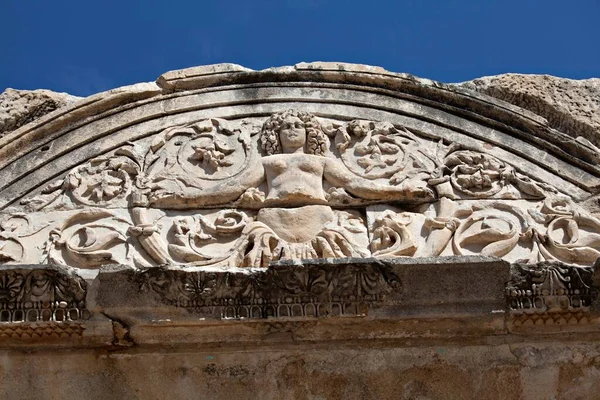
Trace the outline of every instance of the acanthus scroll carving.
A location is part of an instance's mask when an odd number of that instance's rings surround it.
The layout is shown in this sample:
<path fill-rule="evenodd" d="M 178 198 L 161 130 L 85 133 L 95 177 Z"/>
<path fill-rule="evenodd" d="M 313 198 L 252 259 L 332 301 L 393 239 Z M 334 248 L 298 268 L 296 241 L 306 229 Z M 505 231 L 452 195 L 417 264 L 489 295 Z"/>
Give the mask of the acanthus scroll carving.
<path fill-rule="evenodd" d="M 70 171 L 63 180 L 56 181 L 45 187 L 40 195 L 21 202 L 29 209 L 37 210 L 44 209 L 67 209 L 79 205 L 98 207 L 108 207 L 127 206 L 127 198 L 131 194 L 134 182 L 140 170 L 140 166 L 132 156 L 128 148 L 119 149 L 112 157 L 99 157 L 91 160 L 87 163 Z"/>
<path fill-rule="evenodd" d="M 150 144 L 144 158 L 144 175 L 142 187 L 147 189 L 147 195 L 150 200 L 159 200 L 165 196 L 186 197 L 186 193 L 191 189 L 208 190 L 215 182 L 231 179 L 247 170 L 251 161 L 251 157 L 255 157 L 252 148 L 250 133 L 240 125 L 220 119 L 210 119 L 187 125 L 170 128 L 157 135 Z"/>
<path fill-rule="evenodd" d="M 576 263 L 584 265 L 592 265 L 600 256 L 600 220 L 584 211 L 567 198 L 563 197 L 550 197 L 537 207 L 529 210 L 533 219 L 545 225 L 545 230 L 535 230 L 530 233 L 537 241 L 531 260 L 532 262 L 541 260 L 560 261 L 567 263 Z"/>
<path fill-rule="evenodd" d="M 493 208 L 474 209 L 466 211 L 470 214 L 466 220 L 462 221 L 454 234 L 452 246 L 456 254 L 460 255 L 475 254 L 503 257 L 513 250 L 528 227 L 527 219 L 518 208 L 508 207 L 501 203 L 496 203 Z"/>
<path fill-rule="evenodd" d="M 134 221 L 138 224 L 129 231 L 134 231 L 144 248 L 158 264 L 183 265 L 216 265 L 246 267 L 266 267 L 272 262 L 282 260 L 351 257 L 369 256 L 367 230 L 363 220 L 359 213 L 351 211 L 334 211 L 326 206 L 307 206 L 296 209 L 271 208 L 249 213 L 238 210 L 224 210 L 216 212 L 172 218 L 162 214 L 153 221 L 146 210 L 142 208 L 134 209 Z M 166 221 L 159 226 L 158 220 Z"/>
<path fill-rule="evenodd" d="M 361 257 L 413 257 L 480 254 L 531 263 L 550 260 L 590 266 L 600 255 L 600 222 L 549 185 L 531 179 L 506 162 L 493 155 L 430 139 L 409 128 L 385 122 L 361 120 L 337 121 L 296 110 L 286 110 L 261 119 L 227 120 L 212 118 L 169 128 L 72 169 L 63 179 L 46 187 L 39 195 L 24 201 L 27 210 L 41 210 L 42 222 L 34 227 L 26 218 L 21 222 L 29 228 L 16 228 L 17 213 L 5 216 L 14 222 L 0 224 L 0 263 L 16 263 L 34 259 L 79 268 L 96 269 L 105 264 L 123 264 L 146 268 L 161 265 L 177 265 L 186 267 L 261 268 L 282 260 Z M 36 250 L 23 243 L 29 236 L 38 241 Z"/>
<path fill-rule="evenodd" d="M 378 215 L 373 232 L 373 238 L 371 242 L 371 250 L 374 256 L 412 256 L 415 252 L 417 248 L 417 244 L 407 226 L 413 222 L 413 216 L 408 213 L 396 214 L 392 212 L 385 212 L 379 216 Z"/>
<path fill-rule="evenodd" d="M 21 213 L 16 214 L 0 216 L 0 263 L 4 263 L 21 262 L 25 260 L 28 246 L 26 242 L 28 238 L 39 232 L 49 224 L 45 223 L 35 225 L 29 216 Z"/>
<path fill-rule="evenodd" d="M 437 213 L 433 207 L 422 213 L 406 212 L 396 209 L 374 208 L 368 212 L 370 220 L 369 225 L 373 255 L 381 257 L 408 256 L 473 255 L 497 256 L 512 262 L 530 263 L 534 264 L 543 261 L 554 261 L 585 266 L 593 265 L 600 256 L 600 220 L 586 212 L 564 196 L 553 196 L 537 202 L 527 201 L 509 202 L 497 200 L 484 200 L 458 201 L 447 199 L 442 200 Z M 398 254 L 398 248 L 405 249 L 403 254 Z"/>
<path fill-rule="evenodd" d="M 124 233 L 119 231 L 112 222 L 128 224 L 128 222 L 117 217 L 111 212 L 98 209 L 91 209 L 76 214 L 65 220 L 61 227 L 52 230 L 45 250 L 49 263 L 65 266 L 75 266 L 81 268 L 97 268 L 103 265 L 123 263 L 124 259 L 118 260 L 116 256 L 115 246 L 122 245 L 127 253 L 127 238 Z"/>
<path fill-rule="evenodd" d="M 169 253 L 177 259 L 197 265 L 213 263 L 223 260 L 230 256 L 229 251 L 221 255 L 216 255 L 205 253 L 202 249 L 202 245 L 208 243 L 216 241 L 221 237 L 227 237 L 236 236 L 237 242 L 241 241 L 242 232 L 244 228 L 250 221 L 247 215 L 243 212 L 232 210 L 223 210 L 218 213 L 214 223 L 199 215 L 183 218 L 176 219 L 173 224 L 174 239 L 174 243 L 168 245 Z"/>
<path fill-rule="evenodd" d="M 524 198 L 539 199 L 556 190 L 520 174 L 511 166 L 490 155 L 469 150 L 462 150 L 456 145 L 420 138 L 405 127 L 398 127 L 389 123 L 359 120 L 342 123 L 327 121 L 305 112 L 289 110 L 271 116 L 260 127 L 256 122 L 230 121 L 214 118 L 166 129 L 151 138 L 121 148 L 108 155 L 96 158 L 68 173 L 65 178 L 46 187 L 39 196 L 23 201 L 31 209 L 68 209 L 76 206 L 121 207 L 131 205 L 133 198 L 142 206 L 182 209 L 207 206 L 238 206 L 250 208 L 302 206 L 314 204 L 340 206 L 393 202 L 417 204 L 435 201 L 437 196 L 457 199 L 500 198 L 511 199 Z"/>
<path fill-rule="evenodd" d="M 337 148 L 340 152 L 342 161 L 355 174 L 369 179 L 388 178 L 391 184 L 396 184 L 421 174 L 428 177 L 435 168 L 435 160 L 423 149 L 422 142 L 406 128 L 400 130 L 389 123 L 382 123 L 370 121 L 353 120 L 343 129 L 338 129 L 335 139 Z"/>
<path fill-rule="evenodd" d="M 212 119 L 181 127 L 171 128 L 159 134 L 151 143 L 145 157 L 141 190 L 149 204 L 158 207 L 179 208 L 183 203 L 188 207 L 227 204 L 253 208 L 284 206 L 325 205 L 347 204 L 349 200 L 355 202 L 377 202 L 392 200 L 420 203 L 434 200 L 434 190 L 426 185 L 427 171 L 434 169 L 435 163 L 425 157 L 413 155 L 411 151 L 423 144 L 412 136 L 408 148 L 398 131 L 389 124 L 377 124 L 375 131 L 366 133 L 374 144 L 339 143 L 339 136 L 350 137 L 345 131 L 357 132 L 353 125 L 360 126 L 359 122 L 351 122 L 347 128 L 328 126 L 324 128 L 321 121 L 312 114 L 291 110 L 271 115 L 260 127 L 247 127 L 242 123 Z M 406 159 L 398 165 L 392 162 L 393 172 L 379 171 L 397 155 L 406 153 Z M 353 161 L 353 155 L 343 155 L 358 152 L 358 161 Z M 332 146 L 329 135 L 334 136 L 337 146 Z M 406 173 L 389 178 L 395 173 L 405 169 Z"/>

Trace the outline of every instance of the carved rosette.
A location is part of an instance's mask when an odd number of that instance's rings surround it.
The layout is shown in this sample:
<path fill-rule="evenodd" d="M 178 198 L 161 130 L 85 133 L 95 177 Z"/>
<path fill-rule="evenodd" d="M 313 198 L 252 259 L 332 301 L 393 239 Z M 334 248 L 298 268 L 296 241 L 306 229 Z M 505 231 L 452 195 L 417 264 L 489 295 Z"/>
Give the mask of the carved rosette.
<path fill-rule="evenodd" d="M 447 150 L 447 154 L 441 163 L 441 168 L 432 181 L 437 187 L 439 197 L 447 197 L 455 199 L 517 199 L 521 198 L 532 199 L 544 199 L 547 195 L 557 193 L 556 189 L 532 179 L 518 172 L 510 165 L 491 155 L 479 152 L 463 150 L 450 146 Z M 438 160 L 443 153 L 438 150 Z"/>
<path fill-rule="evenodd" d="M 91 160 L 87 163 L 70 171 L 63 180 L 56 181 L 42 189 L 41 194 L 21 202 L 27 209 L 34 210 L 68 209 L 74 206 L 111 207 L 126 207 L 133 188 L 134 181 L 138 175 L 140 166 L 128 147 L 115 151 L 112 156 L 100 157 Z"/>

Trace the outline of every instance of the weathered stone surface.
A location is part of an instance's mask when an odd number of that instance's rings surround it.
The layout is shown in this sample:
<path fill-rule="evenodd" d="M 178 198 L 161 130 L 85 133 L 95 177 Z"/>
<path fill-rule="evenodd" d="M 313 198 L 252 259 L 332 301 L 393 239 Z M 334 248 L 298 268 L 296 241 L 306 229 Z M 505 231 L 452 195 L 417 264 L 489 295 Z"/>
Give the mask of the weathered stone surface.
<path fill-rule="evenodd" d="M 494 318 L 493 312 L 502 321 L 507 310 L 506 295 L 506 284 L 510 279 L 510 264 L 494 258 L 470 257 L 412 258 L 379 260 L 370 258 L 358 259 L 287 261 L 272 264 L 269 268 L 251 271 L 238 270 L 188 271 L 177 268 L 151 268 L 141 271 L 128 268 L 111 268 L 100 272 L 96 303 L 111 315 L 123 319 L 132 319 L 140 309 L 157 320 L 167 317 L 169 312 L 174 312 L 185 318 L 178 310 L 188 310 L 188 323 L 193 324 L 200 316 L 202 320 L 239 320 L 258 321 L 271 318 L 283 318 L 289 320 L 304 320 L 313 318 L 362 317 L 368 316 L 377 319 L 439 318 L 451 315 L 456 318 Z M 132 338 L 139 343 L 154 339 L 133 334 Z M 163 307 L 173 307 L 166 315 Z"/>
<path fill-rule="evenodd" d="M 64 93 L 58 93 L 48 90 L 17 90 L 9 88 L 0 94 L 0 137 L 38 118 L 55 110 L 71 104 L 82 98 L 75 96 Z"/>
<path fill-rule="evenodd" d="M 575 137 L 581 137 L 588 140 L 596 146 L 600 145 L 600 78 L 595 78 L 580 80 L 575 80 L 545 75 L 503 74 L 503 75 L 484 77 L 458 84 L 457 86 L 486 94 L 531 111 L 547 119 L 551 127 Z"/>
<path fill-rule="evenodd" d="M 164 73 L 156 82 L 120 88 L 80 100 L 0 137 L 0 352 L 1 396 L 27 398 L 22 379 L 37 393 L 50 382 L 61 381 L 43 393 L 48 397 L 145 397 L 282 398 L 560 398 L 570 394 L 584 398 L 594 393 L 600 323 L 597 260 L 600 255 L 600 223 L 589 201 L 600 192 L 600 151 L 582 138 L 575 138 L 548 125 L 546 117 L 475 91 L 368 66 L 319 62 L 254 71 L 229 63 Z M 65 347 L 72 351 L 59 354 L 45 350 Z"/>
<path fill-rule="evenodd" d="M 201 66 L 193 67 L 181 70 L 170 71 L 160 76 L 157 80 L 157 84 L 162 88 L 169 90 L 182 90 L 196 88 L 199 82 L 203 85 L 208 86 L 219 81 L 225 77 L 225 79 L 233 74 L 243 72 L 250 72 L 254 71 L 236 64 L 228 64 L 217 64 L 205 66 Z"/>
<path fill-rule="evenodd" d="M 136 142 L 131 142 L 74 168 L 65 177 L 47 185 L 39 195 L 24 199 L 19 206 L 0 214 L 0 263 L 47 262 L 77 269 L 86 277 L 93 277 L 102 265 L 127 265 L 133 267 L 171 266 L 231 268 L 266 268 L 272 261 L 375 256 L 381 258 L 481 255 L 501 257 L 510 262 L 536 263 L 545 259 L 590 267 L 600 254 L 598 235 L 600 221 L 555 187 L 532 179 L 492 155 L 429 139 L 385 121 L 354 120 L 349 122 L 319 117 L 311 113 L 289 110 L 265 118 L 230 121 L 214 118 L 171 127 Z"/>
<path fill-rule="evenodd" d="M 438 400 L 503 399 L 526 400 L 549 399 L 595 399 L 599 389 L 600 353 L 597 344 L 567 341 L 535 344 L 485 344 L 468 343 L 469 338 L 464 338 L 462 344 L 440 342 L 427 345 L 397 347 L 392 344 L 352 344 L 334 347 L 317 344 L 293 348 L 272 345 L 264 348 L 220 347 L 188 348 L 179 352 L 171 348 L 142 351 L 138 348 L 109 352 L 99 352 L 80 350 L 56 352 L 21 352 L 5 350 L 1 353 L 0 398 L 38 399 L 42 397 L 56 399 L 73 397 L 91 399 L 122 398 L 142 399 L 171 398 L 240 399 L 256 398 L 265 399 L 388 399 L 393 400 L 429 399 Z"/>

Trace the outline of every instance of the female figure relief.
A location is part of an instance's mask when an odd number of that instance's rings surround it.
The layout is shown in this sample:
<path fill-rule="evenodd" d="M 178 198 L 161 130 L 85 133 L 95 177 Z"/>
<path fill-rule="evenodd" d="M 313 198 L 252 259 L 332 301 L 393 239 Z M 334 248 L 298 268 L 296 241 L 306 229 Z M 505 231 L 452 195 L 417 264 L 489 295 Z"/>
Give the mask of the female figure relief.
<path fill-rule="evenodd" d="M 329 140 L 316 117 L 307 113 L 290 110 L 271 116 L 262 126 L 259 141 L 264 156 L 259 155 L 249 133 L 226 129 L 227 121 L 219 120 L 206 121 L 175 131 L 155 146 L 173 143 L 173 149 L 165 152 L 164 160 L 157 153 L 155 164 L 162 168 L 151 177 L 160 188 L 152 190 L 149 196 L 151 205 L 162 207 L 185 208 L 231 204 L 238 207 L 259 209 L 255 218 L 247 219 L 238 238 L 232 246 L 233 256 L 227 259 L 230 265 L 248 267 L 267 266 L 271 261 L 283 259 L 361 257 L 370 256 L 366 225 L 360 213 L 354 210 L 333 210 L 329 205 L 323 183 L 366 200 L 420 203 L 433 200 L 435 196 L 424 181 L 406 179 L 397 185 L 370 179 L 350 170 L 329 148 Z M 176 250 L 187 254 L 184 260 L 204 265 L 216 262 L 217 258 L 202 254 L 194 255 L 195 249 L 181 249 L 181 242 Z M 161 247 L 157 234 L 143 238 L 152 252 Z M 187 228 L 176 234 L 178 238 L 193 235 L 193 230 Z M 161 263 L 169 259 L 164 248 L 160 253 Z M 179 132 L 191 138 L 187 143 L 176 136 Z M 150 223 L 140 216 L 135 222 L 142 225 Z M 177 163 L 173 159 L 170 154 L 177 154 Z"/>
<path fill-rule="evenodd" d="M 329 141 L 315 117 L 309 114 L 290 110 L 273 116 L 266 121 L 261 132 L 260 141 L 261 147 L 266 155 L 261 158 L 267 189 L 264 206 L 259 212 L 255 221 L 247 226 L 244 233 L 248 236 L 240 248 L 235 263 L 241 266 L 267 266 L 272 260 L 285 259 L 334 258 L 345 257 L 363 257 L 369 255 L 366 228 L 360 216 L 356 213 L 332 210 L 327 204 L 323 184 L 324 180 L 337 187 L 341 187 L 353 194 L 368 199 L 426 200 L 433 198 L 433 192 L 423 186 L 385 186 L 352 174 L 336 159 L 326 156 Z M 292 206 L 297 208 L 273 208 L 273 205 Z M 357 235 L 365 240 L 356 240 Z"/>
<path fill-rule="evenodd" d="M 262 159 L 268 190 L 266 198 L 268 202 L 276 199 L 287 205 L 294 204 L 322 204 L 326 201 L 323 186 L 324 179 L 334 186 L 342 188 L 355 195 L 365 199 L 407 201 L 426 201 L 434 198 L 434 192 L 426 187 L 424 181 L 417 184 L 405 181 L 401 186 L 382 185 L 349 172 L 338 160 L 325 156 L 328 150 L 328 139 L 314 116 L 305 113 L 289 110 L 282 113 L 273 115 L 263 126 L 260 139 L 261 147 L 266 154 Z"/>
<path fill-rule="evenodd" d="M 239 206 L 254 208 L 280 206 L 287 207 L 314 204 L 328 204 L 323 186 L 325 180 L 334 188 L 341 189 L 361 199 L 369 200 L 420 203 L 433 200 L 436 196 L 423 180 L 405 179 L 399 184 L 382 184 L 349 170 L 335 155 L 329 152 L 329 140 L 315 117 L 307 113 L 289 110 L 272 116 L 263 124 L 259 140 L 264 156 L 259 155 L 247 132 L 228 132 L 225 136 L 219 133 L 227 130 L 220 125 L 227 121 L 215 120 L 204 121 L 193 126 L 169 131 L 176 132 L 158 142 L 159 153 L 152 150 L 153 160 L 147 175 L 150 191 L 148 197 L 152 206 L 174 208 L 200 207 L 235 203 Z M 178 134 L 191 135 L 187 145 L 177 146 Z M 228 149 L 226 144 L 219 145 L 219 139 L 227 139 L 229 144 L 238 143 L 238 150 Z M 266 186 L 264 194 L 257 189 Z M 208 131 L 194 138 L 199 132 Z"/>

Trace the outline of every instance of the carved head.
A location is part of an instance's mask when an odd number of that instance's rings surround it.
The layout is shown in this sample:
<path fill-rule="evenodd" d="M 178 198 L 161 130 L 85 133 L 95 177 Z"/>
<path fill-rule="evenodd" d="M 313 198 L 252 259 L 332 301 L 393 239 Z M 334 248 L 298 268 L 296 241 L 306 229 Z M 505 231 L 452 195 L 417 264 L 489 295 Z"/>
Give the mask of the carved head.
<path fill-rule="evenodd" d="M 290 153 L 297 149 L 303 148 L 305 153 L 317 155 L 324 155 L 328 146 L 328 140 L 319 123 L 315 116 L 311 114 L 292 110 L 288 110 L 283 112 L 272 115 L 263 125 L 260 137 L 261 148 L 267 155 L 271 155 L 281 153 Z"/>
<path fill-rule="evenodd" d="M 366 136 L 369 132 L 374 130 L 376 126 L 374 121 L 352 120 L 354 121 L 349 122 L 346 129 L 347 133 L 358 138 Z"/>

